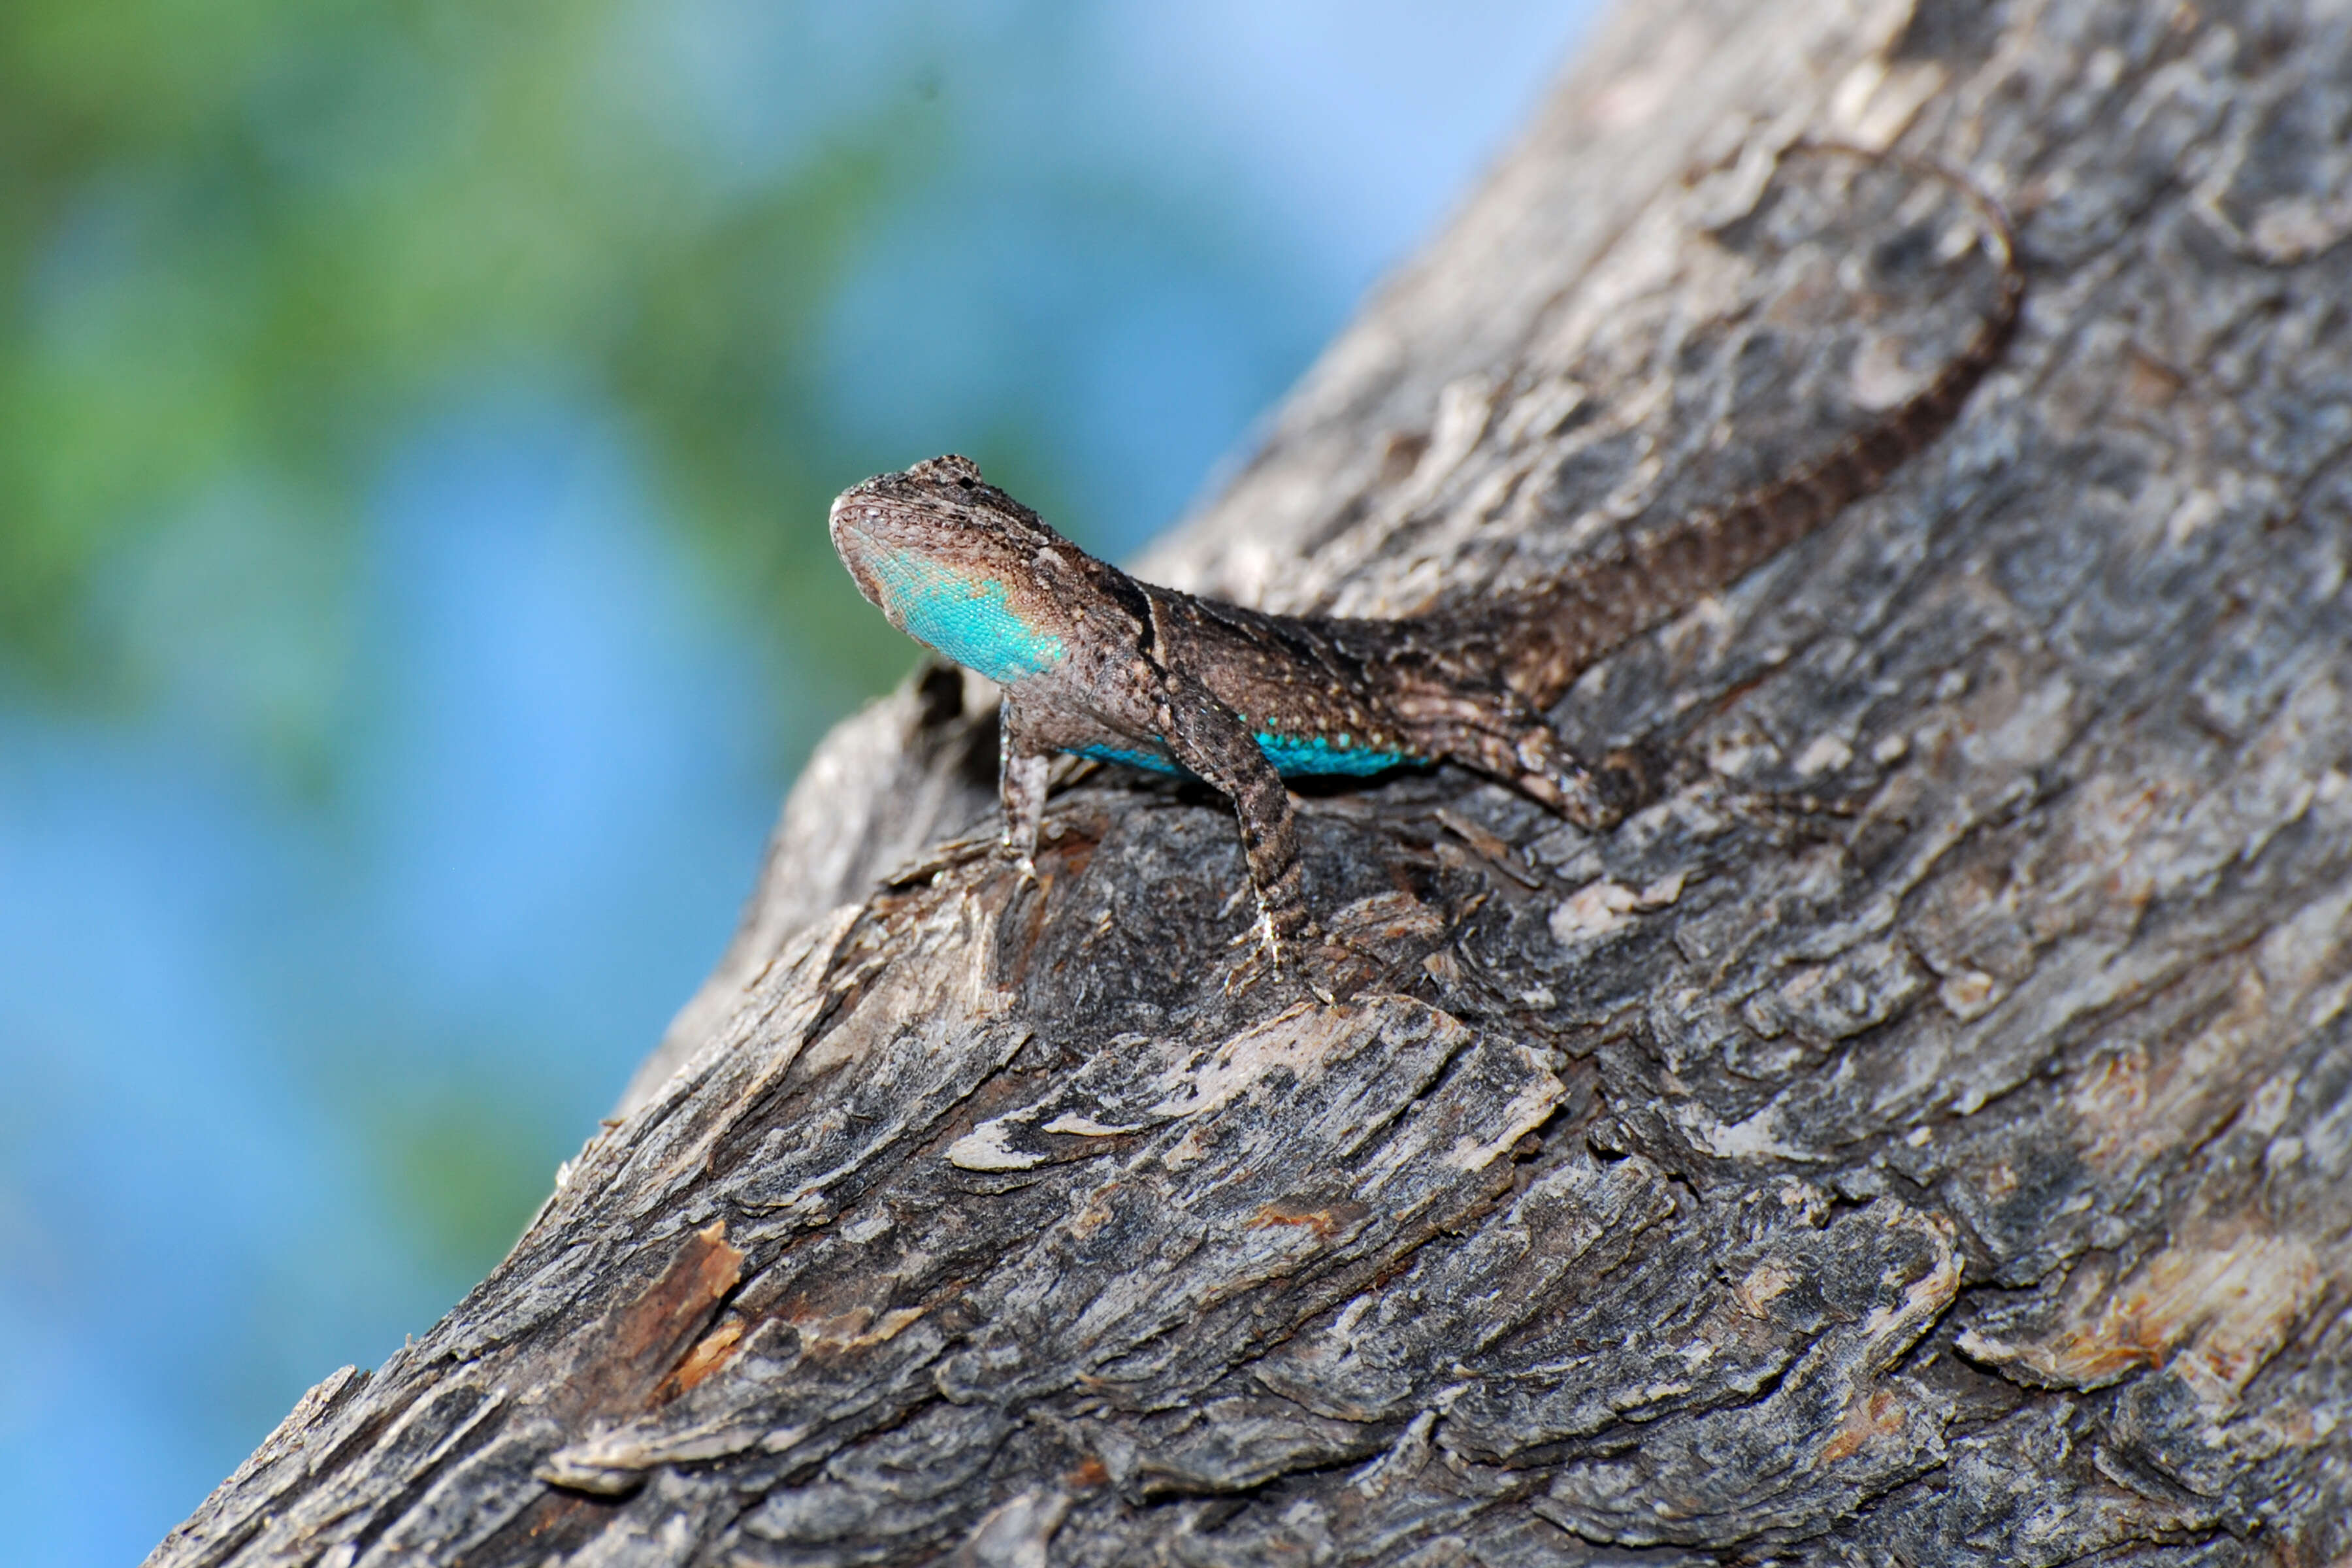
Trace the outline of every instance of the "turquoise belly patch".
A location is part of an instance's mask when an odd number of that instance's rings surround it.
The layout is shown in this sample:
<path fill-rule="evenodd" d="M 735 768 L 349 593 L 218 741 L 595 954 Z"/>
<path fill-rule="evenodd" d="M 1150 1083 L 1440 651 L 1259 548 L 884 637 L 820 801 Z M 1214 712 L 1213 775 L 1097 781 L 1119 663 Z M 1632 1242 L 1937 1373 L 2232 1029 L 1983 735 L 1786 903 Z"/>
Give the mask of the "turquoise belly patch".
<path fill-rule="evenodd" d="M 1322 738 L 1303 740 L 1260 733 L 1255 737 L 1262 752 L 1283 776 L 1326 775 L 1366 776 L 1421 760 L 1398 752 L 1338 746 Z M 1158 773 L 1181 775 L 1187 772 L 1163 755 L 1097 744 L 1076 749 L 1076 753 L 1097 761 L 1116 763 Z"/>
<path fill-rule="evenodd" d="M 1325 737 L 1300 739 L 1262 733 L 1255 737 L 1262 752 L 1284 776 L 1333 774 L 1360 776 L 1377 773 L 1415 760 L 1402 753 L 1336 744 Z"/>
<path fill-rule="evenodd" d="M 1009 605 L 1006 585 L 993 579 L 967 577 L 918 556 L 898 552 L 877 552 L 868 563 L 883 595 L 885 609 L 903 630 L 953 661 L 1004 686 L 1059 665 L 1067 656 L 1063 639 L 1040 632 Z"/>
<path fill-rule="evenodd" d="M 1161 773 L 1181 776 L 1185 772 L 1166 757 L 1148 752 L 1095 744 L 1075 749 L 1075 753 L 1096 761 L 1118 763 Z"/>

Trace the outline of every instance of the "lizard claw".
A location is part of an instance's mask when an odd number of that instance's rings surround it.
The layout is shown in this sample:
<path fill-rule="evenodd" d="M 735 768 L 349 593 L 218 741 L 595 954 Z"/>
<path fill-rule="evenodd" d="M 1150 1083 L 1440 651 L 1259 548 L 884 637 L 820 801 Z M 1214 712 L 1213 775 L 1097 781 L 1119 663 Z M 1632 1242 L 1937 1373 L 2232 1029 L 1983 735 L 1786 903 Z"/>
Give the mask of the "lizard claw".
<path fill-rule="evenodd" d="M 1252 951 L 1228 977 L 1224 988 L 1227 995 L 1244 990 L 1270 975 L 1297 986 L 1324 1006 L 1337 1005 L 1382 967 L 1377 956 L 1308 924 L 1286 942 L 1263 918 L 1229 945 L 1251 944 Z"/>
<path fill-rule="evenodd" d="M 1281 942 L 1269 917 L 1262 913 L 1258 921 L 1227 943 L 1229 947 L 1248 947 L 1249 951 L 1227 978 L 1223 988 L 1227 995 L 1247 988 L 1268 973 L 1278 973 L 1284 967 L 1284 954 Z"/>
<path fill-rule="evenodd" d="M 1223 990 L 1230 995 L 1255 985 L 1260 980 L 1269 977 L 1283 978 L 1294 975 L 1293 953 L 1287 949 L 1269 915 L 1262 912 L 1259 919 L 1227 944 L 1232 947 L 1247 947 L 1249 951 L 1227 977 Z"/>

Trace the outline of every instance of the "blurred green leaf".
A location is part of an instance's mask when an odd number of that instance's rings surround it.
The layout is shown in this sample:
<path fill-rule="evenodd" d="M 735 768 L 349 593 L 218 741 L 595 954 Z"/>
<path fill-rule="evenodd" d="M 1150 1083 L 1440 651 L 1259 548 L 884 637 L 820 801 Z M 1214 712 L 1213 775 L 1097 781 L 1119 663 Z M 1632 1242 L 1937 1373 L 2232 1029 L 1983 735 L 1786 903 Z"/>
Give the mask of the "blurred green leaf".
<path fill-rule="evenodd" d="M 563 1146 L 553 1128 L 518 1126 L 519 1114 L 533 1106 L 533 1097 L 519 1086 L 462 1081 L 445 1084 L 437 1094 L 376 1085 L 353 1120 L 372 1144 L 367 1167 L 383 1182 L 390 1212 L 415 1252 L 455 1292 L 481 1277 L 504 1255 L 549 1192 L 553 1168 L 546 1151 Z"/>
<path fill-rule="evenodd" d="M 500 367 L 543 366 L 625 411 L 666 497 L 746 594 L 785 602 L 826 634 L 800 647 L 846 662 L 893 647 L 881 628 L 794 580 L 827 567 L 821 530 L 777 522 L 819 515 L 834 481 L 816 479 L 813 339 L 860 223 L 925 165 L 934 138 L 919 106 L 826 124 L 827 141 L 759 179 L 719 168 L 626 63 L 645 14 L 610 0 L 295 5 L 279 0 L 142 0 L 106 6 L 25 0 L 0 10 L 0 272 L 11 303 L 0 319 L 0 657 L 42 689 L 79 703 L 135 704 L 170 681 L 184 621 L 157 601 L 147 560 L 173 534 L 250 536 L 229 549 L 247 605 L 275 604 L 273 668 L 311 672 L 257 681 L 247 738 L 295 752 L 332 710 L 334 673 L 348 665 L 348 575 L 363 489 L 389 441 Z M 222 515 L 259 497 L 267 517 L 232 527 Z"/>

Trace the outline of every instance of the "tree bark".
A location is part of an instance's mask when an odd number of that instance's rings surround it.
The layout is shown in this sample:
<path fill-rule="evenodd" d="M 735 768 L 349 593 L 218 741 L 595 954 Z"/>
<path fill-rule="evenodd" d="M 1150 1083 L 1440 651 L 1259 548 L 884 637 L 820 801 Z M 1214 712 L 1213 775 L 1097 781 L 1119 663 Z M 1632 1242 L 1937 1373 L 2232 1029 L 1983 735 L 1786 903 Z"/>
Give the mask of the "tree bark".
<path fill-rule="evenodd" d="M 1394 614 L 1501 586 L 1747 481 L 1915 376 L 1967 304 L 1902 293 L 1939 238 L 1927 162 L 1963 170 L 2011 206 L 2032 286 L 2020 334 L 1956 427 L 1875 498 L 1587 674 L 1554 715 L 1586 751 L 1639 743 L 1664 759 L 1659 802 L 1598 837 L 1451 770 L 1308 795 L 1309 897 L 1390 973 L 1341 1006 L 1290 1005 L 1270 984 L 1228 991 L 1250 917 L 1232 814 L 1213 795 L 1098 768 L 1066 773 L 1034 886 L 950 835 L 990 830 L 994 721 L 983 687 L 936 668 L 835 734 L 795 792 L 737 942 L 508 1259 L 445 1321 L 376 1372 L 329 1378 L 150 1561 L 158 1563 L 2337 1563 L 2352 1551 L 2352 19 L 2339 4 L 1683 0 L 1626 7 L 1442 237 L 1328 351 L 1233 484 L 1143 564 L 1143 575 L 1268 605 Z M 1784 151 L 1803 138 L 1898 150 L 1904 160 L 1803 184 Z"/>

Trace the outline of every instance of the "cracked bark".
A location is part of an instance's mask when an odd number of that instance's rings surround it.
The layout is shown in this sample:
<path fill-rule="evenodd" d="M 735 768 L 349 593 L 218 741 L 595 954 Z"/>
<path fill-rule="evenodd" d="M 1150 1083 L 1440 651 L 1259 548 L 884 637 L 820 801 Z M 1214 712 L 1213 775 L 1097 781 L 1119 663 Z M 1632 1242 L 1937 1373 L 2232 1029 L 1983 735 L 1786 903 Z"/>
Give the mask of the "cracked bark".
<path fill-rule="evenodd" d="M 1776 153 L 1801 136 L 1888 147 L 1965 169 L 2012 207 L 2032 285 L 2020 337 L 1950 435 L 1824 531 L 1589 672 L 1555 715 L 1588 748 L 1638 742 L 1671 759 L 1664 798 L 1611 835 L 1587 837 L 1465 775 L 1402 775 L 1306 801 L 1310 896 L 1392 970 L 1385 984 L 1332 1010 L 1223 990 L 1248 916 L 1231 816 L 1213 796 L 1103 769 L 1065 775 L 1035 887 L 940 840 L 986 826 L 994 735 L 984 689 L 936 669 L 835 733 L 794 794 L 738 941 L 509 1259 L 440 1324 L 376 1372 L 329 1378 L 150 1561 L 160 1563 L 1876 1563 L 2335 1562 L 2352 1550 L 2352 1322 L 2346 1316 L 2352 1153 L 2352 16 L 2336 5 L 1677 2 L 1626 9 L 1453 225 L 1328 352 L 1234 483 L 1143 564 L 1160 579 L 1266 605 L 1395 612 L 1507 583 L 1788 461 L 1917 369 L 1961 313 L 1919 290 L 1952 261 L 1928 194 L 1876 174 L 1805 184 Z"/>

